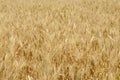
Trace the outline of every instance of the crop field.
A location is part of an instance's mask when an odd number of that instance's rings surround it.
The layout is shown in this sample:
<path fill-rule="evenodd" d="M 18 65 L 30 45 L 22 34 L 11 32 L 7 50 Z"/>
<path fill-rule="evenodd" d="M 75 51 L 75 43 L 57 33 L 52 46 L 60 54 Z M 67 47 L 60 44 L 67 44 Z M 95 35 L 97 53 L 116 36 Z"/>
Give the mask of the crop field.
<path fill-rule="evenodd" d="M 0 80 L 120 80 L 120 0 L 0 0 Z"/>

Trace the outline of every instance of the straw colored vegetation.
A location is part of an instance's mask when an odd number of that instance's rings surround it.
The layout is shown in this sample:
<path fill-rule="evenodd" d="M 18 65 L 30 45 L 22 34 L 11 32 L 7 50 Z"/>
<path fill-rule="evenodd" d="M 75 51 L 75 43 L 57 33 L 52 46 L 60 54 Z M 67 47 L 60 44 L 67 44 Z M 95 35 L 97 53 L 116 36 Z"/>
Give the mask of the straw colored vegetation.
<path fill-rule="evenodd" d="M 0 80 L 120 80 L 120 0 L 0 0 Z"/>

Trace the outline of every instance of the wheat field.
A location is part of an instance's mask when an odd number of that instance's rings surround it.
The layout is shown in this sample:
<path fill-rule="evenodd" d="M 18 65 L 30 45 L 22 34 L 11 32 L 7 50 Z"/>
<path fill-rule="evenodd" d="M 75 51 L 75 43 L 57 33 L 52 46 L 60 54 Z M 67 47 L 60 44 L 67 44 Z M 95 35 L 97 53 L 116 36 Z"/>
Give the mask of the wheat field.
<path fill-rule="evenodd" d="M 120 0 L 0 0 L 0 80 L 120 80 Z"/>

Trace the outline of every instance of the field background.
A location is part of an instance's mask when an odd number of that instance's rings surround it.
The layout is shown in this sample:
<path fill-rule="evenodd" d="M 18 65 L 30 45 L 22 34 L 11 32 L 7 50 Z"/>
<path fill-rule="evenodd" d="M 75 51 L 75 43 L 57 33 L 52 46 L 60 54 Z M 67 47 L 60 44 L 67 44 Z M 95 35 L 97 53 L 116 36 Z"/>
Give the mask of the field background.
<path fill-rule="evenodd" d="M 0 80 L 120 80 L 120 0 L 0 0 Z"/>

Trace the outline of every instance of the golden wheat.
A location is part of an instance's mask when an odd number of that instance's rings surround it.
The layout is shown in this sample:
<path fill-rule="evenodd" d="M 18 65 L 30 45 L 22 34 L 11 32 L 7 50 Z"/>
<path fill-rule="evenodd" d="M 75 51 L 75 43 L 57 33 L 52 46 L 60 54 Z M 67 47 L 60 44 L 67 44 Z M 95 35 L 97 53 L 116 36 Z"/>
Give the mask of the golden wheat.
<path fill-rule="evenodd" d="M 120 80 L 120 0 L 0 0 L 0 80 Z"/>

